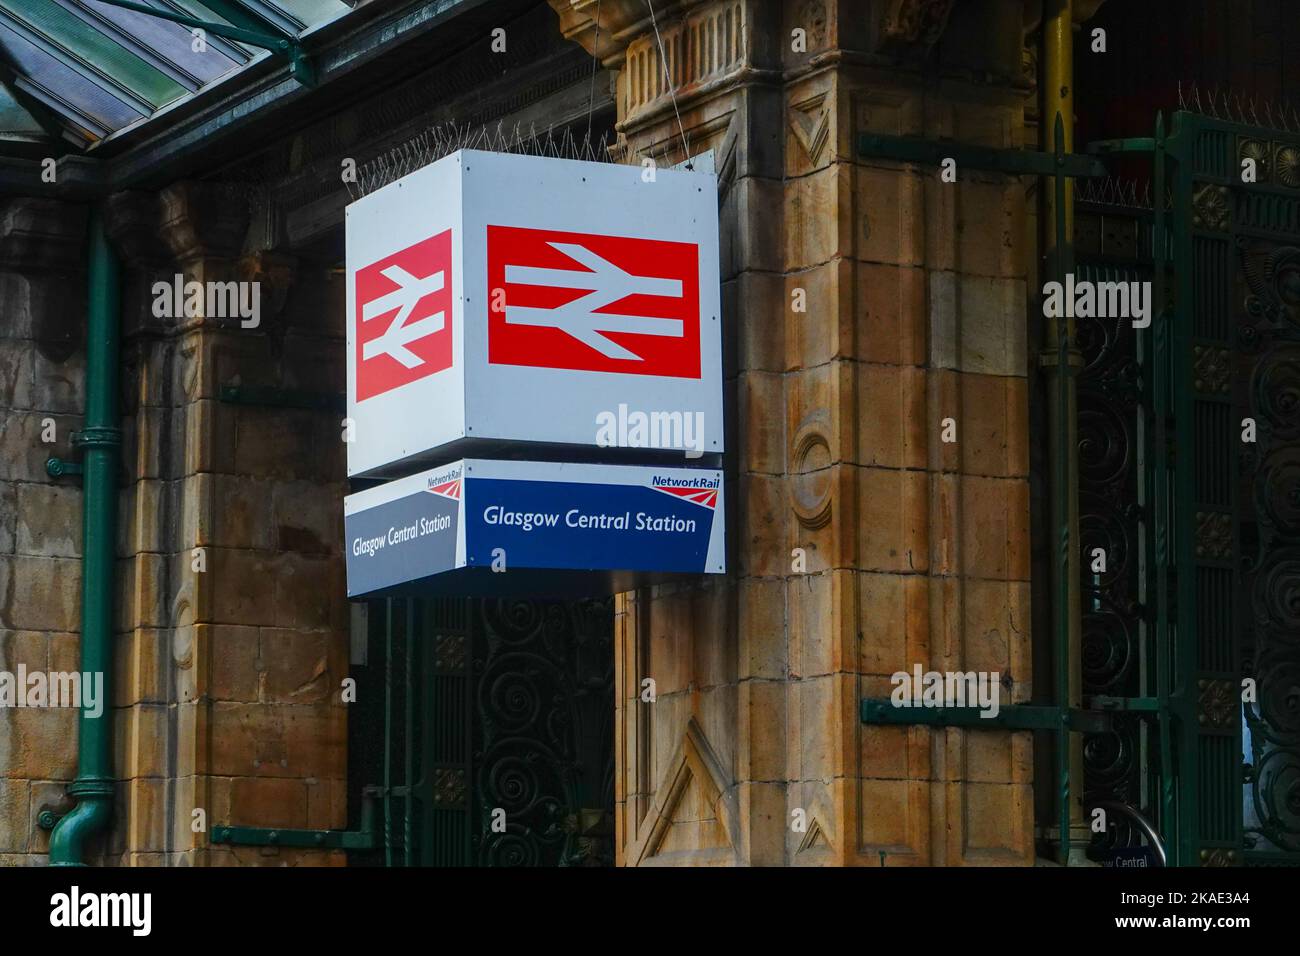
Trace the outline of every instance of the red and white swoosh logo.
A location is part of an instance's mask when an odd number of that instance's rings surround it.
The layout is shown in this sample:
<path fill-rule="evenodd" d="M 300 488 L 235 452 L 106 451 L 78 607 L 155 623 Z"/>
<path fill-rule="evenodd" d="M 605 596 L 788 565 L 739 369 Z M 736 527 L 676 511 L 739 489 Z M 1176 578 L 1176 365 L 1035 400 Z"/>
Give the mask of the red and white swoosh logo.
<path fill-rule="evenodd" d="M 453 361 L 452 338 L 451 230 L 446 230 L 355 271 L 356 307 L 356 399 L 360 402 L 451 367 Z"/>
<path fill-rule="evenodd" d="M 427 492 L 449 498 L 459 500 L 461 496 L 461 479 L 457 479 L 436 485 L 425 489 Z"/>
<path fill-rule="evenodd" d="M 658 491 L 672 495 L 705 507 L 716 508 L 717 488 L 700 488 L 653 486 Z"/>
<path fill-rule="evenodd" d="M 699 279 L 699 246 L 689 243 L 488 225 L 487 244 L 489 299 L 489 363 L 689 378 L 701 377 Z"/>

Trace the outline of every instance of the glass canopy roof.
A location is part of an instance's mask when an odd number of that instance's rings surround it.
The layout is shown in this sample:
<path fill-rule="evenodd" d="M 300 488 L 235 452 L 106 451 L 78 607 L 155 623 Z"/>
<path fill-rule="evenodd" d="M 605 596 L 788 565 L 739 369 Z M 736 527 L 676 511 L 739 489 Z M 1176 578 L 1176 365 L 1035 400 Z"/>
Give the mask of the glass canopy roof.
<path fill-rule="evenodd" d="M 272 39 L 292 39 L 351 10 L 354 0 L 119 0 L 0 0 L 0 153 L 11 151 L 15 143 L 42 143 L 57 137 L 83 149 L 188 97 L 268 53 L 256 45 L 179 22 L 117 4 L 123 3 L 233 28 Z"/>

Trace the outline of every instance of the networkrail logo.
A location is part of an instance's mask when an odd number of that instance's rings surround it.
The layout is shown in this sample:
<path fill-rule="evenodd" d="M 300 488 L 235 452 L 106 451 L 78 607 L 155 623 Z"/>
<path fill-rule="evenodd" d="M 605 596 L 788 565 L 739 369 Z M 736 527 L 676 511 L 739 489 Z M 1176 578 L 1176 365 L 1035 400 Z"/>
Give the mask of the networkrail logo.
<path fill-rule="evenodd" d="M 710 509 L 715 509 L 720 481 L 704 478 L 682 479 L 654 476 L 651 485 L 655 490 Z"/>

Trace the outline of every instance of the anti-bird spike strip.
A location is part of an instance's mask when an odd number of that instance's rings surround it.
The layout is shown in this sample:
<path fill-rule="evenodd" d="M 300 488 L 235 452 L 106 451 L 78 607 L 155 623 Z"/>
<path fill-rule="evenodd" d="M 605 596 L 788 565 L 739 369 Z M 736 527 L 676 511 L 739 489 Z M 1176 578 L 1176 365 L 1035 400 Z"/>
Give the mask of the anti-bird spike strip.
<path fill-rule="evenodd" d="M 525 130 L 517 120 L 509 129 L 499 119 L 494 127 L 486 124 L 477 127 L 452 121 L 425 129 L 408 140 L 390 147 L 358 165 L 356 181 L 346 183 L 350 198 L 358 199 L 410 173 L 461 149 L 477 149 L 482 151 L 576 159 L 598 162 L 613 162 L 607 132 L 594 141 L 578 136 L 571 127 L 539 129 L 531 122 Z"/>

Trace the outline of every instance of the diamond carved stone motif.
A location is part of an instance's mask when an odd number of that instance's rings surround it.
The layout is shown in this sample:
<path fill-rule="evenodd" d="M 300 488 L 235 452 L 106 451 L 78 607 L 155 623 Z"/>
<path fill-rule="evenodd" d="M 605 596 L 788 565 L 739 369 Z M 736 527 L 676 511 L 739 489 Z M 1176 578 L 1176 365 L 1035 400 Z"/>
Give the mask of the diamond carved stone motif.
<path fill-rule="evenodd" d="M 1229 513 L 1207 512 L 1197 512 L 1195 524 L 1196 557 L 1214 560 L 1225 560 L 1232 556 L 1233 545 L 1232 517 Z"/>
<path fill-rule="evenodd" d="M 1195 346 L 1193 350 L 1194 360 L 1194 388 L 1200 392 L 1212 394 L 1227 394 L 1230 390 L 1230 354 L 1228 349 L 1201 346 Z"/>
<path fill-rule="evenodd" d="M 458 671 L 464 668 L 466 652 L 466 639 L 464 635 L 457 634 L 438 635 L 435 641 L 434 653 L 435 657 L 434 663 L 435 669 L 447 671 Z"/>
<path fill-rule="evenodd" d="M 1229 224 L 1229 210 L 1228 191 L 1226 187 L 1208 183 L 1202 183 L 1194 187 L 1192 199 L 1192 223 L 1195 228 L 1213 231 L 1226 231 Z"/>
<path fill-rule="evenodd" d="M 1230 727 L 1235 716 L 1237 699 L 1233 683 L 1229 680 L 1213 680 L 1203 679 L 1198 682 L 1199 691 L 1197 721 L 1203 727 L 1225 729 Z"/>
<path fill-rule="evenodd" d="M 465 771 L 457 769 L 443 768 L 434 771 L 433 794 L 435 803 L 446 805 L 456 805 L 464 802 L 466 789 Z"/>
<path fill-rule="evenodd" d="M 817 164 L 829 140 L 830 126 L 830 113 L 823 105 L 824 95 L 819 95 L 811 100 L 797 104 L 792 104 L 789 110 L 790 128 L 811 163 Z"/>

